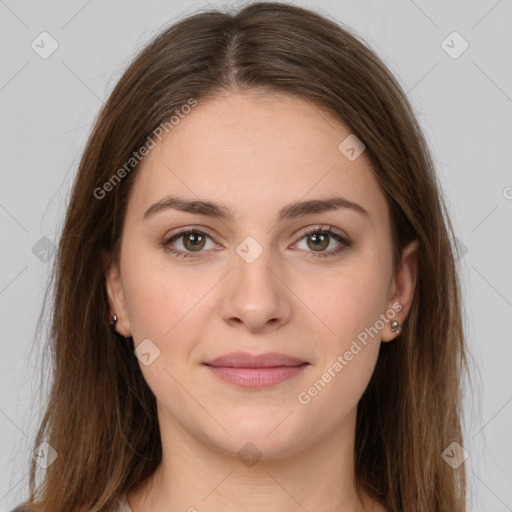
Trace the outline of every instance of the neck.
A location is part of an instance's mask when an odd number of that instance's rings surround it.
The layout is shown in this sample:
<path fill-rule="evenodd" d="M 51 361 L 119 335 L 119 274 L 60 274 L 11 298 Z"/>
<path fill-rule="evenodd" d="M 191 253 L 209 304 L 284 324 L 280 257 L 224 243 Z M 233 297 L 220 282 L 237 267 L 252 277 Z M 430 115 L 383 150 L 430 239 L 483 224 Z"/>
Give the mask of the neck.
<path fill-rule="evenodd" d="M 292 446 L 289 455 L 266 457 L 253 446 L 240 441 L 240 447 L 245 446 L 238 454 L 224 451 L 191 434 L 175 422 L 161 420 L 162 452 L 162 462 L 149 481 L 128 493 L 128 500 L 133 512 L 158 512 L 180 510 L 194 512 L 205 510 L 212 512 L 229 512 L 243 510 L 247 512 L 259 512 L 265 505 L 278 512 L 312 511 L 319 512 L 361 512 L 371 510 L 369 497 L 365 495 L 359 497 L 354 482 L 354 453 L 355 410 L 337 430 L 301 449 Z"/>

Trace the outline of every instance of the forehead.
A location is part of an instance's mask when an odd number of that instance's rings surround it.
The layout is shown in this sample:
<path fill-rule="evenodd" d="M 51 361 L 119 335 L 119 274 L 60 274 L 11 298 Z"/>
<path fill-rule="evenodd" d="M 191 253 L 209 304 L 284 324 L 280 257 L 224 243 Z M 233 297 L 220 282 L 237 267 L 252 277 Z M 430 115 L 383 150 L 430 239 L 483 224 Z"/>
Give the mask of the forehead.
<path fill-rule="evenodd" d="M 228 206 L 238 218 L 263 212 L 277 212 L 284 205 L 296 201 L 336 195 L 361 204 L 374 219 L 387 218 L 387 205 L 373 174 L 370 162 L 364 152 L 354 160 L 349 160 L 338 146 L 352 134 L 347 126 L 311 102 L 291 95 L 238 93 L 219 97 L 198 103 L 144 158 L 139 166 L 130 201 L 129 211 L 137 211 L 139 216 L 153 203 L 169 194 L 190 198 L 210 199 Z"/>

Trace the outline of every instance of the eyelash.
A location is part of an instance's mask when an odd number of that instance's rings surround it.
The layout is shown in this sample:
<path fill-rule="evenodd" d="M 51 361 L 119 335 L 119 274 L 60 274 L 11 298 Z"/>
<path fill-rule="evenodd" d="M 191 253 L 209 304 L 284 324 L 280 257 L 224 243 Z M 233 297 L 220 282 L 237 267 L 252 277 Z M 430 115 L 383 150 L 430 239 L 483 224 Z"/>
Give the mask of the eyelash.
<path fill-rule="evenodd" d="M 334 231 L 333 227 L 329 226 L 325 227 L 321 226 L 301 232 L 299 241 L 308 236 L 315 234 L 327 234 L 341 244 L 337 249 L 324 252 L 306 251 L 313 253 L 311 257 L 316 258 L 326 258 L 336 256 L 353 245 L 348 239 Z M 193 228 L 187 228 L 180 231 L 164 241 L 162 245 L 165 251 L 170 253 L 179 258 L 193 258 L 204 257 L 200 254 L 205 251 L 197 251 L 197 255 L 190 251 L 184 252 L 170 247 L 169 244 L 174 241 L 185 235 L 192 234 L 197 234 L 211 238 L 206 232 Z"/>

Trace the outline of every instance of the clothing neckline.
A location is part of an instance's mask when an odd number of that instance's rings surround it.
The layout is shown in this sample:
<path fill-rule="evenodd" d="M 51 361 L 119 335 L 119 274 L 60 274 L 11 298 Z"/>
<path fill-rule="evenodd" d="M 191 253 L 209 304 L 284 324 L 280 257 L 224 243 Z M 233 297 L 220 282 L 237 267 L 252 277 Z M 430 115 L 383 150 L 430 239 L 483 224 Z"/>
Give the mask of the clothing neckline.
<path fill-rule="evenodd" d="M 128 500 L 127 502 L 127 497 L 126 493 L 124 493 L 120 496 L 119 501 L 119 512 L 133 512 L 129 505 Z"/>

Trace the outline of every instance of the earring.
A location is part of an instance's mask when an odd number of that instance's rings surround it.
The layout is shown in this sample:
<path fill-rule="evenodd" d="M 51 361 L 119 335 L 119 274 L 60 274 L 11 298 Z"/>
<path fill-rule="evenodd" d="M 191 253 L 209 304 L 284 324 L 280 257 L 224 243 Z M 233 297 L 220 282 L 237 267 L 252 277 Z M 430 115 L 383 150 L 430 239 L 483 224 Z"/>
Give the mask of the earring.
<path fill-rule="evenodd" d="M 399 322 L 395 320 L 391 324 L 391 328 L 395 333 L 400 334 L 402 330 L 402 328 L 399 323 Z"/>
<path fill-rule="evenodd" d="M 113 313 L 112 320 L 114 326 L 115 328 L 118 318 L 117 320 L 117 316 L 118 315 L 114 314 Z"/>

